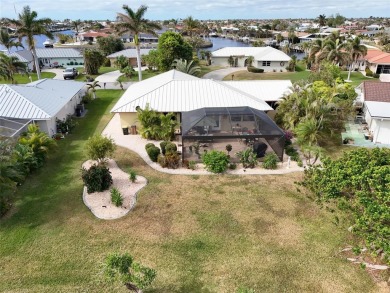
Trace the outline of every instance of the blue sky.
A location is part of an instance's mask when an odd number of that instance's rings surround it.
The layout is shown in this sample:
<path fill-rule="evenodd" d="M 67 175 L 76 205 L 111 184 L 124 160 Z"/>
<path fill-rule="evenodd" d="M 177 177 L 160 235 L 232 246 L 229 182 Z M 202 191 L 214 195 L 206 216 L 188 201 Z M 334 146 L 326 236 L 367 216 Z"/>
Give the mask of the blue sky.
<path fill-rule="evenodd" d="M 123 4 L 127 4 L 134 9 L 138 8 L 142 3 L 149 7 L 145 18 L 154 20 L 185 18 L 191 15 L 197 19 L 230 19 L 253 18 L 259 19 L 282 18 L 314 18 L 321 14 L 328 16 L 338 13 L 347 17 L 364 17 L 375 16 L 390 17 L 390 0 L 377 0 L 373 1 L 357 0 L 342 1 L 338 0 L 237 0 L 233 1 L 221 0 L 199 0 L 195 1 L 175 0 L 122 1 L 115 0 L 30 0 L 0 0 L 0 17 L 16 18 L 14 6 L 17 12 L 21 10 L 23 6 L 28 5 L 34 10 L 38 12 L 38 17 L 48 17 L 61 20 L 66 18 L 75 19 L 115 19 L 116 12 L 121 12 Z"/>

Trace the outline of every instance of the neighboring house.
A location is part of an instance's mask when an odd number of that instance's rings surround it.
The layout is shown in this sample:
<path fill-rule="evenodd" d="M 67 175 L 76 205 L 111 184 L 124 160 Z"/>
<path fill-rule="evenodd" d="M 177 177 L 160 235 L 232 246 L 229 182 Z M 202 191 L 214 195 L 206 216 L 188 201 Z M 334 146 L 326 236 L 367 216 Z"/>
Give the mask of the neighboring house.
<path fill-rule="evenodd" d="M 57 132 L 56 125 L 56 119 L 64 119 L 69 115 L 75 114 L 76 107 L 81 101 L 85 93 L 85 84 L 81 82 L 47 79 L 44 79 L 24 85 L 0 85 L 0 118 L 10 121 L 33 121 L 39 125 L 40 129 L 51 136 Z"/>
<path fill-rule="evenodd" d="M 367 50 L 367 53 L 365 57 L 361 60 L 360 59 L 359 69 L 364 71 L 367 66 L 373 73 L 382 74 L 389 74 L 390 72 L 390 53 L 387 53 L 379 50 L 373 49 L 374 50 L 369 49 L 371 50 Z"/>
<path fill-rule="evenodd" d="M 80 41 L 91 42 L 96 42 L 98 37 L 107 37 L 111 35 L 104 32 L 89 31 L 89 32 L 80 33 L 78 36 L 79 36 Z"/>
<path fill-rule="evenodd" d="M 72 48 L 36 48 L 36 51 L 40 66 L 43 67 L 59 67 L 61 66 L 65 67 L 70 66 L 75 66 L 75 67 L 84 65 L 84 58 L 80 51 Z M 29 70 L 33 70 L 33 58 L 31 52 L 28 50 L 22 50 L 9 54 L 16 57 L 27 65 Z"/>
<path fill-rule="evenodd" d="M 172 30 L 166 27 L 164 27 L 160 30 L 157 30 L 155 35 L 144 33 L 140 33 L 139 36 L 139 40 L 141 44 L 154 44 L 158 43 L 158 40 L 161 35 L 167 31 L 171 31 Z M 123 42 L 133 42 L 134 40 L 134 35 L 130 34 L 124 34 L 120 37 Z"/>
<path fill-rule="evenodd" d="M 126 49 L 109 55 L 106 57 L 110 60 L 111 66 L 112 66 L 116 65 L 114 63 L 117 57 L 121 56 L 125 56 L 128 60 L 131 65 L 133 66 L 137 66 L 137 53 L 136 49 Z M 141 49 L 140 51 L 141 55 L 148 55 L 151 49 Z"/>
<path fill-rule="evenodd" d="M 234 67 L 243 67 L 248 65 L 248 57 L 253 56 L 255 61 L 251 65 L 257 68 L 264 69 L 264 72 L 273 72 L 287 71 L 286 68 L 288 63 L 291 59 L 288 55 L 281 51 L 271 47 L 226 47 L 212 52 L 212 64 L 219 66 L 230 66 L 229 61 L 229 57 L 234 57 Z"/>
<path fill-rule="evenodd" d="M 371 135 L 372 135 L 374 143 L 386 144 L 390 144 L 390 83 L 379 82 L 369 81 L 364 81 L 360 86 L 362 91 L 363 109 L 365 121 L 366 121 Z"/>

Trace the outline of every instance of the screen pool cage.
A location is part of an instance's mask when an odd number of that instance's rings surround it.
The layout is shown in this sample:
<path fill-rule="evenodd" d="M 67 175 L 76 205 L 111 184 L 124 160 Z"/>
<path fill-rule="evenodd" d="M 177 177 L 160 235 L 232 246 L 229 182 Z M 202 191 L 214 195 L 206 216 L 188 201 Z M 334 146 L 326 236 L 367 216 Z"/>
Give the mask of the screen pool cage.
<path fill-rule="evenodd" d="M 0 117 L 0 136 L 14 138 L 19 136 L 22 132 L 26 131 L 27 127 L 31 122 L 33 120 L 20 119 L 16 119 Z"/>
<path fill-rule="evenodd" d="M 267 152 L 273 151 L 282 162 L 283 157 L 285 138 L 284 131 L 278 127 L 272 119 L 263 111 L 248 107 L 219 107 L 217 108 L 204 108 L 182 113 L 182 133 L 183 159 L 192 160 L 199 160 L 202 152 L 212 149 L 221 150 L 225 151 L 227 143 L 231 145 L 234 153 L 250 147 L 261 157 Z M 199 146 L 204 148 L 199 151 Z M 196 150 L 196 155 L 193 154 Z"/>

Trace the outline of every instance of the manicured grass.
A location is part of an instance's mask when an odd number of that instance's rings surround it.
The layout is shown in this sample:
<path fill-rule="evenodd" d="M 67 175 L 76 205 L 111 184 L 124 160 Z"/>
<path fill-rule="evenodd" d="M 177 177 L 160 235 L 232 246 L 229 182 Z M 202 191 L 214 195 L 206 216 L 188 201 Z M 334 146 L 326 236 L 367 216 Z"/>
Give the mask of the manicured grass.
<path fill-rule="evenodd" d="M 96 75 L 88 75 L 91 77 L 95 79 L 97 76 L 102 74 L 118 70 L 117 68 L 113 67 L 100 67 L 98 73 L 100 74 Z M 86 81 L 86 77 L 87 75 L 83 72 L 85 71 L 83 67 L 79 68 L 77 68 L 79 72 L 79 74 L 76 78 L 75 80 L 82 81 Z"/>
<path fill-rule="evenodd" d="M 18 84 L 24 84 L 29 83 L 31 82 L 27 74 L 17 74 L 14 76 L 17 85 Z M 55 77 L 55 74 L 50 72 L 41 72 L 41 77 L 42 79 L 47 78 L 51 78 Z M 32 81 L 34 81 L 38 80 L 37 75 L 36 73 L 30 73 L 31 78 L 32 76 Z M 6 80 L 0 79 L 0 84 L 10 84 L 10 81 Z"/>
<path fill-rule="evenodd" d="M 0 224 L 0 256 L 1 260 L 0 292 L 129 292 L 122 284 L 116 285 L 104 282 L 101 272 L 101 264 L 107 254 L 114 251 L 129 252 L 138 261 L 157 270 L 157 277 L 151 288 L 144 292 L 235 292 L 240 287 L 252 288 L 258 292 L 376 292 L 376 287 L 364 270 L 345 261 L 339 253 L 340 249 L 354 241 L 346 230 L 346 224 L 341 220 L 338 227 L 332 224 L 333 215 L 324 210 L 296 190 L 294 182 L 301 179 L 302 174 L 298 173 L 281 176 L 182 176 L 159 173 L 146 165 L 140 157 L 125 149 L 119 147 L 115 154 L 115 159 L 124 171 L 131 169 L 148 179 L 148 185 L 139 193 L 136 207 L 125 218 L 109 221 L 96 219 L 82 202 L 81 164 L 86 158 L 84 150 L 85 140 L 95 133 L 100 133 L 111 117 L 109 111 L 122 92 L 111 90 L 100 90 L 96 100 L 89 104 L 87 117 L 80 119 L 75 132 L 58 142 L 58 150 L 52 154 L 44 168 L 34 173 L 19 189 L 16 207 Z"/>
<path fill-rule="evenodd" d="M 139 81 L 138 74 L 138 72 L 136 71 L 132 74 L 134 75 L 130 78 L 127 78 L 127 77 L 123 75 L 119 78 L 121 82 L 135 82 Z M 144 80 L 155 76 L 161 74 L 161 72 L 157 71 L 153 71 L 145 70 L 143 71 L 142 72 L 142 80 Z"/>
<path fill-rule="evenodd" d="M 293 83 L 299 80 L 307 79 L 309 75 L 310 71 L 288 72 L 275 72 L 259 73 L 255 73 L 249 72 L 246 70 L 242 70 L 244 71 L 239 71 L 234 73 L 234 80 L 291 80 Z M 223 80 L 231 80 L 231 76 L 230 74 L 226 76 Z"/>
<path fill-rule="evenodd" d="M 201 71 L 199 75 L 199 77 L 203 77 L 206 74 L 212 71 L 218 70 L 224 68 L 220 66 L 209 65 L 211 66 L 206 65 L 205 62 L 200 62 L 200 65 Z"/>
<path fill-rule="evenodd" d="M 368 80 L 371 81 L 379 81 L 379 79 L 377 78 L 372 78 L 364 76 L 362 73 L 358 72 L 351 72 L 351 74 L 350 78 L 352 82 L 351 81 L 351 85 L 355 87 L 359 85 L 364 81 Z M 342 78 L 345 80 L 347 80 L 348 76 L 348 72 L 347 71 L 343 71 L 341 74 Z"/>

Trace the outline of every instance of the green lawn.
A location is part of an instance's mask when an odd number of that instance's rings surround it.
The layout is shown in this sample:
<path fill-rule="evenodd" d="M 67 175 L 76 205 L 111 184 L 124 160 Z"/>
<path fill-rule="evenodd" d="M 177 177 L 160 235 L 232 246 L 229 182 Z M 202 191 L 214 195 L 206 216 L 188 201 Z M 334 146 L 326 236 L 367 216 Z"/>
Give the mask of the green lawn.
<path fill-rule="evenodd" d="M 16 83 L 17 84 L 23 84 L 30 83 L 30 79 L 29 79 L 28 75 L 24 74 L 15 74 L 14 79 L 15 77 Z M 56 75 L 54 73 L 48 72 L 43 72 L 42 71 L 41 76 L 42 79 L 47 78 L 52 78 Z M 37 75 L 36 73 L 30 73 L 30 75 L 32 79 L 32 81 L 34 81 L 38 80 Z M 6 80 L 0 79 L 0 84 L 10 84 L 10 82 Z"/>
<path fill-rule="evenodd" d="M 251 288 L 259 292 L 376 292 L 376 286 L 364 270 L 346 261 L 339 250 L 355 242 L 347 231 L 347 224 L 340 220 L 338 227 L 333 224 L 333 215 L 319 207 L 295 189 L 294 182 L 301 179 L 301 173 L 278 176 L 182 176 L 159 173 L 147 166 L 139 156 L 120 147 L 114 156 L 122 170 L 128 171 L 130 167 L 148 179 L 148 185 L 140 191 L 135 209 L 122 219 L 107 221 L 96 219 L 82 202 L 81 164 L 86 158 L 84 150 L 85 140 L 95 133 L 100 133 L 111 117 L 110 110 L 123 91 L 116 90 L 102 90 L 97 93 L 98 98 L 88 105 L 88 112 L 86 118 L 81 118 L 75 131 L 59 142 L 57 151 L 52 154 L 44 168 L 35 172 L 18 190 L 16 208 L 0 222 L 0 269 L 0 292 L 129 292 L 122 284 L 114 285 L 102 281 L 101 264 L 107 254 L 114 251 L 128 252 L 143 264 L 157 269 L 157 277 L 151 288 L 144 292 L 235 292 L 240 287 Z"/>
<path fill-rule="evenodd" d="M 350 78 L 352 82 L 351 81 L 351 85 L 355 87 L 359 85 L 364 81 L 368 80 L 373 81 L 379 81 L 379 79 L 377 78 L 373 78 L 365 77 L 362 73 L 358 72 L 351 72 L 351 74 Z M 341 75 L 344 80 L 347 80 L 348 76 L 348 72 L 347 71 L 343 71 L 342 73 L 341 71 Z"/>
<path fill-rule="evenodd" d="M 114 71 L 119 69 L 112 67 L 100 67 L 98 73 L 100 74 L 96 75 L 88 75 L 91 77 L 95 79 L 97 76 L 102 74 Z M 79 67 L 81 68 L 77 68 L 79 72 L 79 74 L 75 80 L 82 81 L 86 81 L 86 74 L 83 72 L 85 71 L 83 67 Z"/>
<path fill-rule="evenodd" d="M 138 74 L 138 72 L 136 71 L 132 74 L 134 75 L 130 78 L 127 78 L 127 77 L 123 75 L 119 78 L 121 82 L 135 82 L 139 81 Z M 153 71 L 145 70 L 143 71 L 142 72 L 142 80 L 144 80 L 155 76 L 161 74 L 161 72 L 157 71 Z"/>

